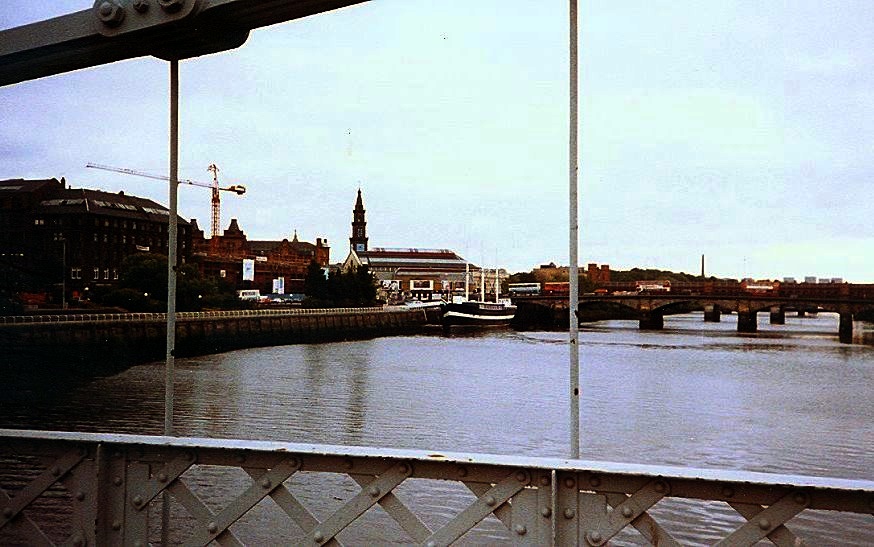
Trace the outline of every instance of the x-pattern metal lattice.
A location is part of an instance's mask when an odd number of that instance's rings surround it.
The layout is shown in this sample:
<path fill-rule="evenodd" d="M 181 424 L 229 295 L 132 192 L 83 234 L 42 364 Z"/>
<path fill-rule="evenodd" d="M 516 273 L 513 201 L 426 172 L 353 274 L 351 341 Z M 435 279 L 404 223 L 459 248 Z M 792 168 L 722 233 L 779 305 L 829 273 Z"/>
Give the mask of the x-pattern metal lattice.
<path fill-rule="evenodd" d="M 415 543 L 431 546 L 452 544 L 493 517 L 504 525 L 513 544 L 603 545 L 632 527 L 653 545 L 681 545 L 674 533 L 689 534 L 688 527 L 673 531 L 656 520 L 669 513 L 657 510 L 669 499 L 725 503 L 741 516 L 718 545 L 755 545 L 764 539 L 781 546 L 803 545 L 803 541 L 785 526 L 807 509 L 871 515 L 874 511 L 874 482 L 669 468 L 482 455 L 435 455 L 422 452 L 258 442 L 2 430 L 0 436 L 0 542 L 23 537 L 29 545 L 52 545 L 54 540 L 69 545 L 147 544 L 156 531 L 156 502 L 165 496 L 176 501 L 170 518 L 178 518 L 187 545 L 242 545 L 256 507 L 269 497 L 276 506 L 305 534 L 296 540 L 315 545 L 340 545 L 337 537 L 375 507 L 382 508 L 378 519 L 389 518 Z M 452 516 L 417 515 L 408 504 L 429 489 L 419 481 L 454 482 L 474 495 L 466 501 L 454 494 Z M 43 523 L 39 500 L 63 503 L 64 523 Z M 342 484 L 343 497 L 329 496 L 334 484 Z M 302 502 L 318 504 L 319 517 Z M 295 481 L 298 472 L 314 480 Z M 212 468 L 238 471 L 214 474 Z M 326 473 L 343 481 L 323 480 Z M 327 498 L 341 503 L 322 503 Z"/>

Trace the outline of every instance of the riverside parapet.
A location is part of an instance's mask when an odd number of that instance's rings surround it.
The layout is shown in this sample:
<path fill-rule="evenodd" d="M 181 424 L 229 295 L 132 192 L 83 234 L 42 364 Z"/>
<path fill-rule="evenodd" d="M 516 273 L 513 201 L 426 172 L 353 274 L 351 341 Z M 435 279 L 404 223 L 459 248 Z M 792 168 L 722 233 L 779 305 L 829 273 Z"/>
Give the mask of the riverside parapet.
<path fill-rule="evenodd" d="M 435 310 L 411 309 L 403 307 L 304 309 L 177 313 L 175 355 L 181 357 L 216 353 L 243 348 L 358 339 L 418 333 L 428 324 L 439 323 Z M 38 366 L 44 364 L 80 365 L 100 367 L 125 365 L 163 359 L 166 354 L 166 314 L 159 313 L 115 314 L 0 317 L 0 359 L 10 364 Z"/>

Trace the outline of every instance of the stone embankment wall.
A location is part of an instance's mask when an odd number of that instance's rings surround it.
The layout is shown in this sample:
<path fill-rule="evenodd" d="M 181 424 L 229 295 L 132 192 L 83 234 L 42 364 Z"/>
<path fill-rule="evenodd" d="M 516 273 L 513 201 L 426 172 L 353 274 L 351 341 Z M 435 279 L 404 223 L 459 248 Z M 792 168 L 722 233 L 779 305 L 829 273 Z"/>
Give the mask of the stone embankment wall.
<path fill-rule="evenodd" d="M 175 355 L 179 357 L 217 353 L 241 348 L 358 339 L 420 332 L 426 324 L 439 323 L 439 318 L 431 311 L 402 308 L 342 308 L 184 313 L 177 313 Z M 129 364 L 164 359 L 166 354 L 166 314 L 142 313 L 66 316 L 0 317 L 0 363 L 23 365 L 63 364 L 102 367 L 124 366 Z"/>

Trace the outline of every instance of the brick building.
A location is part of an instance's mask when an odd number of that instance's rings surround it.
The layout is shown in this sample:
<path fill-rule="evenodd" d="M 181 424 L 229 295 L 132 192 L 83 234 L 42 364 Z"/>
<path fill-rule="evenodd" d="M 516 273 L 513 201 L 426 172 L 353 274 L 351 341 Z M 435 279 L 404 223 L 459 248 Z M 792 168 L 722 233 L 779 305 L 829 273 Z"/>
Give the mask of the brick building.
<path fill-rule="evenodd" d="M 127 195 L 123 192 L 113 193 L 95 190 L 67 187 L 65 178 L 53 179 L 39 180 L 15 179 L 0 181 L 0 288 L 10 293 L 43 293 L 58 305 L 61 301 L 61 288 L 66 289 L 65 301 L 86 297 L 97 288 L 108 288 L 117 284 L 122 261 L 131 254 L 149 252 L 166 255 L 168 250 L 168 209 L 148 199 Z M 177 252 L 181 263 L 188 260 L 191 249 L 191 235 L 189 223 L 179 217 L 178 247 Z"/>
<path fill-rule="evenodd" d="M 303 285 L 308 266 L 313 261 L 324 267 L 328 267 L 330 250 L 327 239 L 317 238 L 315 244 L 299 241 L 296 231 L 291 241 L 249 240 L 239 225 L 237 219 L 232 219 L 229 226 L 222 235 L 207 239 L 197 225 L 196 220 L 192 219 L 192 261 L 198 264 L 203 276 L 227 279 L 236 289 L 248 288 L 259 289 L 263 295 L 273 292 L 273 280 L 283 278 L 284 292 L 303 292 Z M 243 281 L 243 260 L 252 260 L 254 265 L 254 279 L 250 281 Z"/>

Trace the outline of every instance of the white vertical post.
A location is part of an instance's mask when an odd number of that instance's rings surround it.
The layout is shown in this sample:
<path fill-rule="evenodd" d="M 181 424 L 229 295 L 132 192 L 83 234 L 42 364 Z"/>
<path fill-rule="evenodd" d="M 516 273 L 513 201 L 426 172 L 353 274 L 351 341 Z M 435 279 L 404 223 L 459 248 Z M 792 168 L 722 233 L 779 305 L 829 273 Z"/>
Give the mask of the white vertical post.
<path fill-rule="evenodd" d="M 174 385 L 175 345 L 177 258 L 177 200 L 178 178 L 178 145 L 179 105 L 178 60 L 171 60 L 170 65 L 170 132 L 169 155 L 169 203 L 170 207 L 169 222 L 168 267 L 167 331 L 166 346 L 165 385 L 165 401 L 164 434 L 169 436 L 173 434 L 173 407 Z"/>
<path fill-rule="evenodd" d="M 569 0 L 569 253 L 570 257 L 569 278 L 569 360 L 570 392 L 569 396 L 570 410 L 570 449 L 569 454 L 571 458 L 579 458 L 580 393 L 579 382 L 579 342 L 578 313 L 579 302 L 578 209 L 578 41 L 577 0 Z"/>

